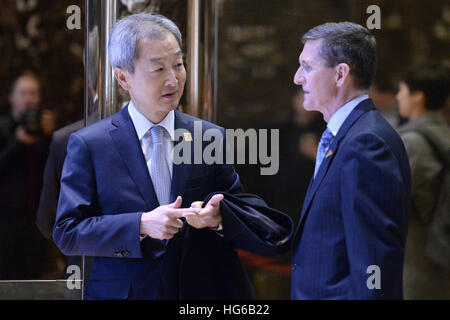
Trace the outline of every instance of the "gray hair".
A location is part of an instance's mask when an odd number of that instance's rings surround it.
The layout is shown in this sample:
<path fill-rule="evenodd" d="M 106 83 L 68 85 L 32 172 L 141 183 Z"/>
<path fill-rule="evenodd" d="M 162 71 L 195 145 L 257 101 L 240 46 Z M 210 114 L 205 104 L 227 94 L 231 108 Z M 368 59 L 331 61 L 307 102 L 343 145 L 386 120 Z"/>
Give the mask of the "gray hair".
<path fill-rule="evenodd" d="M 109 39 L 108 48 L 111 66 L 114 68 L 120 68 L 128 71 L 133 74 L 135 70 L 134 66 L 135 62 L 139 57 L 139 44 L 141 40 L 145 38 L 152 39 L 164 39 L 168 33 L 172 33 L 181 48 L 182 46 L 182 37 L 179 29 L 174 22 L 163 16 L 158 14 L 144 13 L 140 13 L 127 16 L 119 20 L 114 26 Z"/>
<path fill-rule="evenodd" d="M 340 63 L 347 63 L 350 67 L 350 73 L 354 78 L 356 86 L 361 89 L 365 89 L 369 88 L 375 77 L 377 63 L 376 50 L 376 40 L 369 30 L 362 26 L 351 22 L 341 22 L 339 23 L 326 23 L 315 27 L 309 30 L 302 38 L 303 43 L 309 40 L 323 40 L 320 51 L 320 55 L 326 62 L 328 67 L 333 67 Z"/>

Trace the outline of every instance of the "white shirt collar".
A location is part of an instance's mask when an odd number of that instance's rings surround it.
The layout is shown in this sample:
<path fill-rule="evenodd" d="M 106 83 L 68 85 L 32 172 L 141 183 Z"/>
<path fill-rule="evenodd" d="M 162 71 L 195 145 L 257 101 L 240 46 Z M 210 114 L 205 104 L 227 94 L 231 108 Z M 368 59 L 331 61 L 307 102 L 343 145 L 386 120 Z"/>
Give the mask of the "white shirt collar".
<path fill-rule="evenodd" d="M 336 136 L 340 128 L 346 119 L 356 106 L 362 101 L 369 98 L 368 94 L 364 94 L 357 97 L 346 103 L 346 104 L 336 111 L 334 115 L 332 116 L 327 125 L 328 129 L 332 132 L 333 136 Z"/>
<path fill-rule="evenodd" d="M 149 120 L 136 109 L 131 100 L 128 105 L 128 111 L 133 123 L 137 133 L 138 139 L 141 140 L 148 130 L 154 126 L 158 125 L 164 127 L 169 134 L 172 141 L 174 141 L 174 127 L 175 123 L 174 110 L 170 111 L 166 116 L 160 123 L 156 124 L 153 123 Z"/>

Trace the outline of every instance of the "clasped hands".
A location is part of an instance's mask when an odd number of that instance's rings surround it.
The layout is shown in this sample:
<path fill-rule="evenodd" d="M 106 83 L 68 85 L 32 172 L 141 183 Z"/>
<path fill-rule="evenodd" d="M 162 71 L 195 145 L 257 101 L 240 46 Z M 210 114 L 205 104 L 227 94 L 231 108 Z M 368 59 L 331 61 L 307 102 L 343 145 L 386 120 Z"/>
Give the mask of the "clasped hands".
<path fill-rule="evenodd" d="M 178 196 L 175 202 L 167 205 L 160 206 L 153 210 L 148 212 L 144 212 L 141 217 L 140 230 L 140 234 L 149 236 L 153 238 L 161 240 L 170 239 L 176 234 L 183 225 L 183 222 L 179 219 L 184 217 L 187 223 L 193 227 L 198 229 L 209 228 L 215 229 L 222 223 L 222 217 L 220 211 L 220 202 L 225 197 L 221 194 L 215 194 L 202 209 L 203 201 L 199 201 L 193 202 L 189 208 L 180 208 L 182 201 L 181 196 Z"/>

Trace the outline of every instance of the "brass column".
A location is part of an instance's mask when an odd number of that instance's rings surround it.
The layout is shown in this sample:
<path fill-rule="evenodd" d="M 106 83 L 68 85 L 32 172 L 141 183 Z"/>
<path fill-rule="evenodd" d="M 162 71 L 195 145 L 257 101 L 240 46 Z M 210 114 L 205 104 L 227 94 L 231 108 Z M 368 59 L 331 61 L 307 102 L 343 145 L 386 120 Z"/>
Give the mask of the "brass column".
<path fill-rule="evenodd" d="M 117 112 L 117 85 L 110 65 L 108 53 L 108 44 L 109 36 L 118 14 L 117 0 L 86 0 L 85 6 L 86 10 L 85 15 L 85 101 L 85 110 L 84 114 L 85 126 L 91 124 L 112 114 Z M 84 291 L 90 270 L 91 258 L 82 256 L 82 276 L 83 280 L 82 291 L 82 299 L 84 299 Z"/>
<path fill-rule="evenodd" d="M 188 80 L 187 85 L 187 107 L 185 111 L 190 114 L 207 120 L 216 121 L 217 93 L 218 48 L 218 0 L 188 0 L 187 51 Z"/>
<path fill-rule="evenodd" d="M 86 23 L 85 46 L 85 124 L 88 125 L 117 112 L 117 85 L 110 65 L 108 53 L 108 46 L 109 35 L 116 20 L 118 15 L 117 0 L 86 0 L 86 12 L 85 19 Z"/>

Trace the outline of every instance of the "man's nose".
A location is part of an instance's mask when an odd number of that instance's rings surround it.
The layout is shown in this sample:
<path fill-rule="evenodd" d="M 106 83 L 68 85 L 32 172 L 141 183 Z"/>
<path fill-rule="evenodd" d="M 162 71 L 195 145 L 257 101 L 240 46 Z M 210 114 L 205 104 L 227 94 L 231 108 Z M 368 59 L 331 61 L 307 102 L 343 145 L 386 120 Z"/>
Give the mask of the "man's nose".
<path fill-rule="evenodd" d="M 173 70 L 169 72 L 168 77 L 166 81 L 166 85 L 171 86 L 176 86 L 178 83 L 178 79 L 176 74 Z"/>
<path fill-rule="evenodd" d="M 295 74 L 294 79 L 294 83 L 297 85 L 302 85 L 304 84 L 304 80 L 305 80 L 301 73 L 300 67 Z"/>

